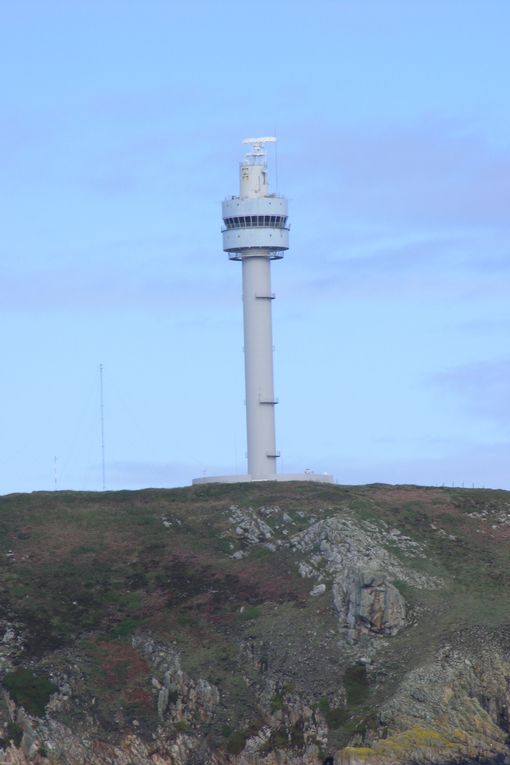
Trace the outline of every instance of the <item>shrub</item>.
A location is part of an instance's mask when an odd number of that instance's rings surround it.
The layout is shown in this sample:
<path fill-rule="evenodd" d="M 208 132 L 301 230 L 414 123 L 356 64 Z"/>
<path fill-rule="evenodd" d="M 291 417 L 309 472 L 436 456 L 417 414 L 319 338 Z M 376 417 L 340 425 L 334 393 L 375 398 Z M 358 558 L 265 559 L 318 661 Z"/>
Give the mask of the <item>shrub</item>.
<path fill-rule="evenodd" d="M 245 744 L 246 738 L 244 733 L 240 731 L 234 731 L 229 737 L 226 746 L 228 753 L 235 755 L 240 754 L 244 748 Z"/>
<path fill-rule="evenodd" d="M 26 669 L 19 669 L 7 674 L 3 680 L 3 684 L 16 704 L 23 706 L 28 713 L 40 717 L 44 715 L 45 709 L 51 695 L 58 690 L 57 686 L 50 681 L 46 676 L 38 676 Z"/>
<path fill-rule="evenodd" d="M 343 680 L 347 696 L 347 702 L 348 706 L 357 706 L 363 703 L 368 698 L 369 690 L 365 665 L 355 665 L 346 670 Z"/>
<path fill-rule="evenodd" d="M 271 711 L 273 712 L 281 710 L 284 708 L 284 700 L 281 694 L 275 694 L 271 699 Z"/>
<path fill-rule="evenodd" d="M 327 698 L 324 697 L 319 700 L 318 706 L 319 710 L 323 713 L 330 728 L 335 729 L 342 727 L 347 721 L 349 716 L 347 710 L 340 708 L 331 708 L 331 707 Z"/>
<path fill-rule="evenodd" d="M 134 633 L 141 621 L 137 619 L 128 618 L 117 624 L 112 630 L 110 634 L 113 639 L 124 637 L 128 636 Z"/>
<path fill-rule="evenodd" d="M 275 749 L 287 749 L 289 746 L 289 735 L 285 727 L 280 727 L 272 732 L 270 743 L 271 744 L 270 751 L 272 751 Z"/>
<path fill-rule="evenodd" d="M 258 618 L 261 612 L 260 608 L 253 606 L 249 606 L 244 608 L 240 614 L 240 618 L 244 621 L 252 620 Z"/>
<path fill-rule="evenodd" d="M 7 740 L 11 742 L 11 739 L 16 747 L 20 745 L 23 734 L 21 727 L 14 722 L 9 722 L 7 726 Z"/>
<path fill-rule="evenodd" d="M 326 714 L 326 718 L 329 728 L 336 729 L 342 727 L 346 723 L 348 719 L 348 714 L 345 709 L 339 708 L 333 708 L 328 710 Z"/>
<path fill-rule="evenodd" d="M 291 731 L 291 746 L 293 747 L 302 749 L 304 747 L 305 743 L 303 725 L 303 721 L 298 721 L 292 726 Z"/>

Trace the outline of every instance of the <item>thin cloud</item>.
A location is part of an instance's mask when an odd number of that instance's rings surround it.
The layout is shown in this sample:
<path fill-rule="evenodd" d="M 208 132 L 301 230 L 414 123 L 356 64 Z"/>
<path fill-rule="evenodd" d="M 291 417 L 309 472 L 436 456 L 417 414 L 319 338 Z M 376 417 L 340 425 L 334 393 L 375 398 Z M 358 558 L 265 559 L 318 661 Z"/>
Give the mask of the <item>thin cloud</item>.
<path fill-rule="evenodd" d="M 435 455 L 423 454 L 412 458 L 376 459 L 367 459 L 364 455 L 353 456 L 336 465 L 331 460 L 330 465 L 338 483 L 350 484 L 380 482 L 393 484 L 410 483 L 429 486 L 486 487 L 510 489 L 510 479 L 501 477 L 508 475 L 508 465 L 510 461 L 510 442 L 503 441 L 486 444 L 474 444 L 464 445 L 453 442 L 434 449 Z"/>
<path fill-rule="evenodd" d="M 433 379 L 434 384 L 456 397 L 471 414 L 491 420 L 503 425 L 510 424 L 510 357 L 477 362 L 465 365 L 437 374 Z"/>
<path fill-rule="evenodd" d="M 34 271 L 27 274 L 3 274 L 1 279 L 0 296 L 1 312 L 17 311 L 32 312 L 63 310 L 67 312 L 95 310 L 129 309 L 151 311 L 197 308 L 205 306 L 214 306 L 218 309 L 238 304 L 238 294 L 231 290 L 226 291 L 221 281 L 210 273 L 207 280 L 190 278 L 174 278 L 165 274 L 123 273 L 119 270 L 96 271 L 86 271 L 75 269 L 60 269 Z"/>
<path fill-rule="evenodd" d="M 320 299 L 339 296 L 371 299 L 375 297 L 387 299 L 416 297 L 421 299 L 442 298 L 461 298 L 474 294 L 498 294 L 502 288 L 501 276 L 492 271 L 481 275 L 478 266 L 478 243 L 470 241 L 469 237 L 453 234 L 449 236 L 407 236 L 403 242 L 389 243 L 383 239 L 379 241 L 369 238 L 366 243 L 351 247 L 346 254 L 336 257 L 330 252 L 320 259 L 321 265 L 318 275 L 316 266 L 312 271 L 308 260 L 304 265 L 306 270 L 293 271 L 294 282 L 290 288 L 287 283 L 284 288 Z"/>
<path fill-rule="evenodd" d="M 510 315 L 509 317 L 493 318 L 477 318 L 461 322 L 451 325 L 455 328 L 459 329 L 464 332 L 483 334 L 505 333 L 506 334 L 510 333 Z"/>
<path fill-rule="evenodd" d="M 110 172 L 94 175 L 80 179 L 80 184 L 83 188 L 93 192 L 108 196 L 116 196 L 129 194 L 139 188 L 139 182 L 135 175 L 127 173 L 123 171 L 110 171 Z"/>
<path fill-rule="evenodd" d="M 202 464 L 192 463 L 145 461 L 115 461 L 107 465 L 107 477 L 110 485 L 133 488 L 182 486 L 190 484 L 192 479 L 208 475 L 224 475 L 232 472 L 232 467 L 218 466 L 209 466 L 206 472 Z"/>
<path fill-rule="evenodd" d="M 482 258 L 478 258 L 473 261 L 473 266 L 478 268 L 480 271 L 493 273 L 498 275 L 504 273 L 502 274 L 510 273 L 510 243 L 505 242 L 504 252 L 500 253 L 488 254 Z"/>
<path fill-rule="evenodd" d="M 507 203 L 510 194 L 510 151 L 506 148 L 492 146 L 482 137 L 459 123 L 425 120 L 423 124 L 409 127 L 395 126 L 376 126 L 325 132 L 319 128 L 320 140 L 315 140 L 312 148 L 307 147 L 306 187 L 300 177 L 294 174 L 292 160 L 289 164 L 290 187 L 298 188 L 300 199 L 309 194 L 310 188 L 321 188 L 321 198 L 325 204 L 324 213 L 333 212 L 336 218 L 356 216 L 374 221 L 394 222 L 443 226 L 466 226 L 470 228 L 482 226 L 510 226 L 510 210 Z M 302 141 L 309 143 L 309 126 Z M 302 160 L 296 165 L 301 169 Z"/>

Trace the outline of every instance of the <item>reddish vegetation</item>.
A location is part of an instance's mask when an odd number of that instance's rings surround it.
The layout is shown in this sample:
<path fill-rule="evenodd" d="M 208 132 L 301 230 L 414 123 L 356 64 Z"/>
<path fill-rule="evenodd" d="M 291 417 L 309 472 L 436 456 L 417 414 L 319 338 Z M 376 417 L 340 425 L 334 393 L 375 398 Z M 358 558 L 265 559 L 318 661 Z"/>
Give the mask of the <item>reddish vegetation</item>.
<path fill-rule="evenodd" d="M 149 673 L 149 667 L 146 661 L 137 650 L 133 648 L 127 643 L 116 640 L 114 641 L 99 641 L 93 644 L 93 650 L 99 662 L 101 670 L 104 674 L 109 684 L 113 686 L 118 682 L 119 676 L 125 673 L 131 678 L 135 678 L 141 676 L 147 676 Z"/>
<path fill-rule="evenodd" d="M 420 514 L 426 523 L 437 523 L 446 532 L 463 539 L 478 548 L 484 547 L 488 544 L 495 545 L 510 539 L 510 525 L 498 521 L 498 514 L 502 509 L 496 504 L 479 502 L 466 496 L 461 506 L 448 491 L 441 489 L 428 489 L 417 487 L 389 486 L 373 490 L 369 496 L 382 508 L 398 512 L 399 504 L 403 507 L 411 503 L 417 503 L 414 512 L 414 523 L 419 522 Z M 481 513 L 484 509 L 488 514 L 484 517 Z"/>
<path fill-rule="evenodd" d="M 236 609 L 243 604 L 258 604 L 268 601 L 276 602 L 299 601 L 303 596 L 296 583 L 296 577 L 278 575 L 255 563 L 244 563 L 242 568 L 232 572 L 226 568 L 217 568 L 207 561 L 207 557 L 183 553 L 174 555 L 164 567 L 164 571 L 168 578 L 161 586 L 157 597 L 160 603 L 163 591 L 166 591 L 166 606 L 183 606 L 186 610 L 199 611 L 202 619 L 217 621 L 225 611 Z M 229 562 L 229 567 L 234 569 L 234 564 Z"/>
<path fill-rule="evenodd" d="M 114 641 L 98 641 L 90 644 L 87 651 L 88 655 L 96 665 L 96 673 L 92 673 L 92 677 L 96 676 L 96 692 L 106 699 L 110 697 L 116 697 L 124 705 L 145 708 L 149 711 L 153 709 L 154 701 L 148 689 L 150 685 L 150 668 L 141 654 L 127 643 L 118 640 Z"/>
<path fill-rule="evenodd" d="M 126 704 L 131 705 L 138 705 L 147 708 L 148 711 L 152 711 L 154 706 L 154 700 L 152 694 L 143 688 L 134 688 L 132 689 L 128 689 L 123 695 Z"/>
<path fill-rule="evenodd" d="M 116 530 L 107 530 L 100 533 L 96 530 L 83 528 L 74 524 L 56 523 L 45 523 L 44 532 L 44 544 L 41 544 L 40 538 L 32 539 L 28 536 L 16 536 L 23 541 L 16 543 L 20 553 L 27 555 L 35 562 L 45 563 L 63 560 L 77 554 L 81 555 L 83 559 L 92 558 L 111 560 L 112 552 L 115 556 L 128 554 L 136 545 L 133 534 L 128 532 L 121 533 Z M 95 550 L 99 542 L 102 549 Z M 92 548 L 87 551 L 87 547 Z M 81 552 L 80 548 L 85 548 Z"/>
<path fill-rule="evenodd" d="M 435 500 L 445 502 L 445 494 L 444 490 L 427 489 L 413 486 L 384 486 L 384 487 L 371 490 L 369 497 L 374 500 L 395 505 L 399 503 L 416 502 L 422 502 L 429 503 Z"/>

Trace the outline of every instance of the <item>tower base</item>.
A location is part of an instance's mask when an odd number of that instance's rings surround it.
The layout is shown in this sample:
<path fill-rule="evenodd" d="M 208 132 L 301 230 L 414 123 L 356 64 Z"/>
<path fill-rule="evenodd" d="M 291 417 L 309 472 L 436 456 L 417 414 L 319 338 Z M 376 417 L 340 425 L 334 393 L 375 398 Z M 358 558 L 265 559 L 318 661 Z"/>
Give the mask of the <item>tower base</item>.
<path fill-rule="evenodd" d="M 262 481 L 275 481 L 279 482 L 292 481 L 304 481 L 322 483 L 335 483 L 334 477 L 329 474 L 325 473 L 303 472 L 305 473 L 286 473 L 255 477 L 248 474 L 242 475 L 234 475 L 214 476 L 198 478 L 192 480 L 192 485 L 198 484 L 215 483 L 242 483 Z"/>

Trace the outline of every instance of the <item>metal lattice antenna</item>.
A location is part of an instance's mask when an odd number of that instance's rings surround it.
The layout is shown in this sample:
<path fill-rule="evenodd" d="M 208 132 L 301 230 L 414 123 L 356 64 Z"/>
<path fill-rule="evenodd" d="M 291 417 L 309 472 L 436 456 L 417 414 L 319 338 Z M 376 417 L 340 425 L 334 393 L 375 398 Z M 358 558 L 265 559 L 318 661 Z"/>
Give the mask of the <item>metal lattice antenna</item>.
<path fill-rule="evenodd" d="M 104 408 L 103 385 L 103 365 L 101 364 L 99 365 L 100 387 L 100 416 L 101 438 L 102 477 L 102 488 L 103 492 L 106 488 L 105 473 L 105 450 L 104 427 Z"/>

